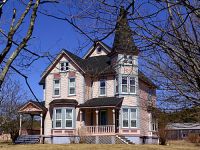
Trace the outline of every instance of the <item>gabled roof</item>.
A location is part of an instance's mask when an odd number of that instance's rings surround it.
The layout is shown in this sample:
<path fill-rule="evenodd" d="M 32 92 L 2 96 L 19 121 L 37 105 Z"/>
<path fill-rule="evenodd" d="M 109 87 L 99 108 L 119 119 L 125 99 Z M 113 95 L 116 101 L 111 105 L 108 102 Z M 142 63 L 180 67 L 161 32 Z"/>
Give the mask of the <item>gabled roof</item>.
<path fill-rule="evenodd" d="M 105 50 L 107 54 L 111 52 L 111 47 L 110 47 L 106 44 L 105 43 L 100 41 L 96 41 L 83 57 L 83 59 L 85 59 L 89 57 L 95 49 L 97 46 L 98 45 L 102 46 Z"/>
<path fill-rule="evenodd" d="M 111 54 L 116 54 L 114 53 L 121 54 L 129 54 L 138 55 L 138 49 L 135 45 L 134 41 L 133 40 L 133 36 L 132 34 L 133 32 L 130 27 L 128 23 L 127 15 L 128 13 L 122 6 L 120 9 L 120 13 L 117 19 L 115 30 L 115 35 L 114 39 L 113 46 Z"/>
<path fill-rule="evenodd" d="M 99 98 L 94 98 L 86 101 L 85 103 L 78 105 L 78 107 L 83 108 L 98 108 L 102 107 L 100 108 L 105 107 L 119 107 L 117 108 L 121 107 L 121 106 L 123 99 L 124 98 L 110 97 L 103 97 Z"/>

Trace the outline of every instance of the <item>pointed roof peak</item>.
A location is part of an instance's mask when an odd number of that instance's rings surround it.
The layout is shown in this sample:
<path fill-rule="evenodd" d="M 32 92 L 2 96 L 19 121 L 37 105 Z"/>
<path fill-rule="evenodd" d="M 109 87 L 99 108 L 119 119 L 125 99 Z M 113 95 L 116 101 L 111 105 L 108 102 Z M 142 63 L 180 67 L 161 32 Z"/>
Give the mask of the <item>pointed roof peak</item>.
<path fill-rule="evenodd" d="M 117 18 L 115 30 L 115 35 L 113 44 L 112 53 L 116 53 L 129 54 L 137 55 L 138 54 L 138 50 L 133 40 L 132 33 L 133 33 L 128 23 L 128 19 L 127 16 L 128 12 L 125 10 L 123 6 L 120 7 L 120 12 Z"/>

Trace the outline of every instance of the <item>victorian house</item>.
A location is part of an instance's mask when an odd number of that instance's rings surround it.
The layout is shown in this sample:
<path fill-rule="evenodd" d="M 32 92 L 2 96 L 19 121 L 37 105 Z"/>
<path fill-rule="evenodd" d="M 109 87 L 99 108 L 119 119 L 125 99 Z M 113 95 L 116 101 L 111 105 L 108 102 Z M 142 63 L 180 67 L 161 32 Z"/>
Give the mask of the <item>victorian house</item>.
<path fill-rule="evenodd" d="M 44 94 L 44 105 L 31 101 L 25 104 L 19 111 L 21 113 L 37 114 L 41 116 L 41 125 L 40 134 L 43 140 L 48 143 L 69 143 L 73 141 L 78 142 L 81 140 L 87 143 L 134 143 L 138 144 L 143 143 L 156 143 L 158 139 L 156 132 L 157 127 L 156 122 L 151 112 L 148 108 L 150 106 L 155 106 L 156 100 L 156 85 L 141 72 L 138 67 L 138 59 L 139 51 L 135 45 L 132 38 L 132 33 L 128 23 L 127 15 L 125 10 L 121 8 L 117 21 L 115 35 L 112 48 L 98 40 L 87 52 L 82 58 L 67 50 L 63 49 L 53 62 L 45 70 L 41 77 L 40 85 L 43 86 Z M 19 134 L 23 134 L 21 129 Z"/>

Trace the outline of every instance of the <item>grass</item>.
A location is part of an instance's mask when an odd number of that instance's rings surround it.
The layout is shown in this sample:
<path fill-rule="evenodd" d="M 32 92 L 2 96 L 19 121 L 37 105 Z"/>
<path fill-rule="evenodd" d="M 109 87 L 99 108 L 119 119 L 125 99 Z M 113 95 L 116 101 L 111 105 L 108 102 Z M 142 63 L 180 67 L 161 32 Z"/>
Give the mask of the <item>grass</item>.
<path fill-rule="evenodd" d="M 92 144 L 69 144 L 65 145 L 47 144 L 43 144 L 25 145 L 14 145 L 6 143 L 0 143 L 0 150 L 103 150 L 116 150 L 114 149 L 121 150 L 199 150 L 200 148 L 200 147 L 194 145 L 194 144 L 183 141 L 180 141 L 176 142 L 169 142 L 169 145 L 165 146 L 157 145 L 127 145 L 123 144 L 123 145 L 118 144 L 112 145 L 111 144 L 109 145 L 101 144 L 103 145 L 97 144 L 98 145 Z"/>

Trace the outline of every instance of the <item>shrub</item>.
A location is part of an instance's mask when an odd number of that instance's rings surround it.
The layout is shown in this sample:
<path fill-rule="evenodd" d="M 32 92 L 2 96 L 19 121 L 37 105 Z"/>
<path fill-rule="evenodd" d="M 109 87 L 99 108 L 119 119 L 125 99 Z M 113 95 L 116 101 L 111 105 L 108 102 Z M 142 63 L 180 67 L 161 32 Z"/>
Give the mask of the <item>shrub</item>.
<path fill-rule="evenodd" d="M 187 140 L 192 143 L 200 144 L 200 135 L 197 133 L 191 133 L 189 134 L 188 135 Z"/>

